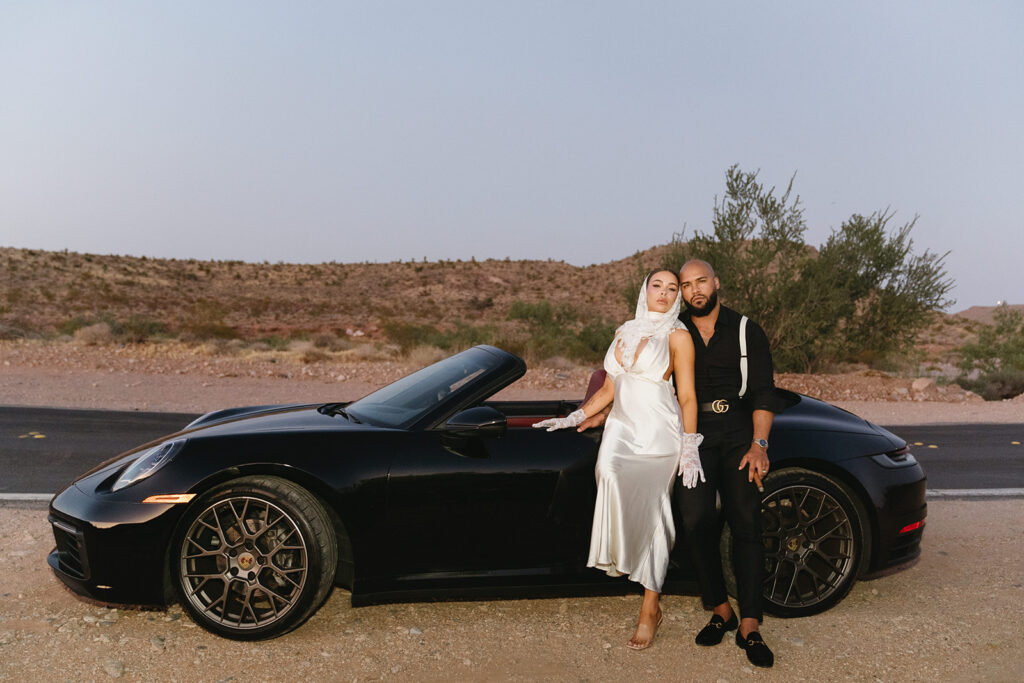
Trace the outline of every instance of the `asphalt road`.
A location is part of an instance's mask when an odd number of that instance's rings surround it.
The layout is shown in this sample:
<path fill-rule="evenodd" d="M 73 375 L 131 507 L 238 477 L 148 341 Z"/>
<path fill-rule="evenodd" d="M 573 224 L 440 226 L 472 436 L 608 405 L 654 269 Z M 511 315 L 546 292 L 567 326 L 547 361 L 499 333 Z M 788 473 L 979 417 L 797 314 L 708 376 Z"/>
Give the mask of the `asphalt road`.
<path fill-rule="evenodd" d="M 0 493 L 54 493 L 79 475 L 113 456 L 180 429 L 197 417 L 189 414 L 9 407 L 0 407 Z"/>
<path fill-rule="evenodd" d="M 0 407 L 0 493 L 53 493 L 78 475 L 115 455 L 182 428 L 198 416 L 189 414 L 6 407 Z M 912 451 L 926 469 L 929 489 L 987 489 L 1024 488 L 1024 429 L 1024 425 L 1003 424 L 901 426 L 887 428 L 911 444 Z"/>

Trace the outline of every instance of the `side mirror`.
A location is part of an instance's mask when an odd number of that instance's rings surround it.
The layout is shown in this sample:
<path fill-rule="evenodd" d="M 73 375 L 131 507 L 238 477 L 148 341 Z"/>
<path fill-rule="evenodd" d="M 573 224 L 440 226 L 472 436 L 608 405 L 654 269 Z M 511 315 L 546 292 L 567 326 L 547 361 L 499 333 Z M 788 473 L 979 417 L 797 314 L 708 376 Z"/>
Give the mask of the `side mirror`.
<path fill-rule="evenodd" d="M 493 407 L 487 406 L 477 406 L 460 412 L 449 419 L 444 426 L 444 432 L 456 436 L 501 437 L 507 432 L 507 420 L 505 415 Z"/>

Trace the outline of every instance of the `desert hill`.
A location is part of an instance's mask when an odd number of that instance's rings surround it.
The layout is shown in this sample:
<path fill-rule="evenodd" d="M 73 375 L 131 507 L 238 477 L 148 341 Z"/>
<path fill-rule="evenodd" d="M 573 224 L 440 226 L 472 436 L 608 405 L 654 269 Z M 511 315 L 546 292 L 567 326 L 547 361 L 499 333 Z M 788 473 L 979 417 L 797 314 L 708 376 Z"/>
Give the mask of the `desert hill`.
<path fill-rule="evenodd" d="M 957 316 L 977 323 L 994 324 L 995 316 L 996 306 L 973 306 L 954 314 Z M 1007 308 L 1024 311 L 1024 304 L 1008 304 Z"/>
<path fill-rule="evenodd" d="M 397 322 L 453 328 L 461 324 L 506 324 L 513 302 L 537 303 L 545 301 L 570 307 L 580 322 L 603 318 L 618 322 L 632 314 L 622 295 L 623 287 L 644 268 L 656 266 L 666 247 L 656 247 L 607 264 L 578 267 L 560 261 L 518 260 L 297 264 L 163 259 L 8 248 L 0 248 L 0 321 L 7 337 L 66 334 L 81 326 L 103 320 L 146 332 L 191 333 L 199 337 L 219 336 L 252 339 L 322 333 L 380 335 L 384 324 Z"/>
<path fill-rule="evenodd" d="M 0 247 L 0 339 L 59 338 L 100 322 L 110 324 L 120 342 L 170 337 L 183 340 L 234 339 L 275 343 L 300 339 L 357 340 L 394 341 L 409 349 L 436 329 L 445 334 L 464 334 L 450 348 L 492 339 L 512 350 L 524 351 L 524 340 L 536 338 L 538 330 L 509 314 L 514 310 L 550 304 L 554 322 L 543 333 L 562 326 L 568 334 L 595 324 L 593 348 L 604 348 L 613 327 L 633 313 L 622 291 L 663 259 L 669 247 L 663 244 L 610 263 L 580 267 L 554 260 L 410 261 L 383 263 L 342 263 L 300 264 L 186 260 L 58 252 Z M 937 314 L 935 323 L 921 334 L 918 347 L 927 357 L 914 360 L 948 365 L 957 346 L 974 338 L 983 318 L 965 314 L 981 307 L 957 315 Z M 541 356 L 551 355 L 565 340 L 550 343 Z"/>

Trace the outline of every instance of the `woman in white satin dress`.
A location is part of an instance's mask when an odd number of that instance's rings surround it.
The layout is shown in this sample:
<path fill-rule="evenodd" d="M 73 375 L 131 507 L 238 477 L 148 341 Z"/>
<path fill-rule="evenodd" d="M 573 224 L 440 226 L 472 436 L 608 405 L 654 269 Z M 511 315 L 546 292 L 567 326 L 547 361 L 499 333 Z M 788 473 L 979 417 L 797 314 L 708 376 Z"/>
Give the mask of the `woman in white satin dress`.
<path fill-rule="evenodd" d="M 614 576 L 625 575 L 644 586 L 644 597 L 637 628 L 627 645 L 635 650 L 649 648 L 662 618 L 659 599 L 676 533 L 671 508 L 671 494 L 676 472 L 683 477 L 683 485 L 694 487 L 703 476 L 697 451 L 702 437 L 696 433 L 697 407 L 694 386 L 694 347 L 690 336 L 679 319 L 678 279 L 673 271 L 659 269 L 649 273 L 639 294 L 635 318 L 620 326 L 603 362 L 608 375 L 603 386 L 581 408 L 565 418 L 548 419 L 534 426 L 552 429 L 575 427 L 613 403 L 606 421 L 596 466 L 597 494 L 588 564 Z M 675 393 L 669 378 L 675 374 Z"/>

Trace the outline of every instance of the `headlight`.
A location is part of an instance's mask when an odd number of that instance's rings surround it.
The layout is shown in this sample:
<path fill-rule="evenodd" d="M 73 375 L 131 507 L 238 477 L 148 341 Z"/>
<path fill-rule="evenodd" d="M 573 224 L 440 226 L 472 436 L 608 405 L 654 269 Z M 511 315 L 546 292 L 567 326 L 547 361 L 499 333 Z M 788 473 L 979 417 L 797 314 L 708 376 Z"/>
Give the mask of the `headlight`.
<path fill-rule="evenodd" d="M 150 476 L 167 463 L 179 452 L 187 440 L 174 440 L 159 445 L 145 451 L 119 476 L 112 486 L 111 490 L 116 491 L 142 480 Z"/>

